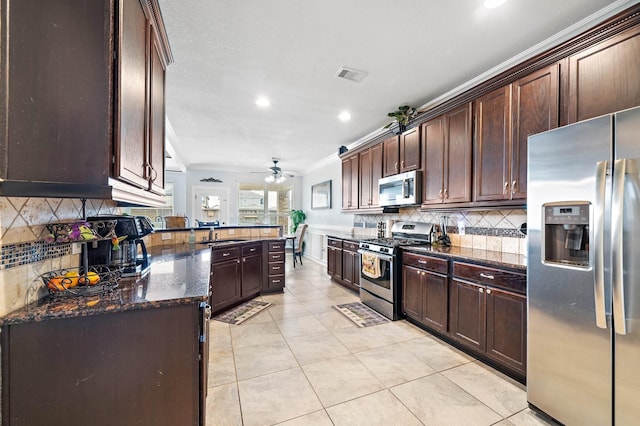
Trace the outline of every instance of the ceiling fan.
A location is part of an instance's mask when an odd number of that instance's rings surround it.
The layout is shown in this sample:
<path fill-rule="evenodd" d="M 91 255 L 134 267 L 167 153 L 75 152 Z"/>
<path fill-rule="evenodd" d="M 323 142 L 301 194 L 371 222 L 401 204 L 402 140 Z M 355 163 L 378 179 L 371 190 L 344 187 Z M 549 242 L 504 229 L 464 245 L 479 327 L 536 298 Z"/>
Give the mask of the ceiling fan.
<path fill-rule="evenodd" d="M 267 168 L 270 174 L 263 179 L 268 183 L 274 183 L 278 184 L 284 182 L 288 178 L 295 176 L 295 172 L 289 171 L 283 171 L 281 167 L 278 166 L 279 159 L 272 158 L 273 166 Z"/>

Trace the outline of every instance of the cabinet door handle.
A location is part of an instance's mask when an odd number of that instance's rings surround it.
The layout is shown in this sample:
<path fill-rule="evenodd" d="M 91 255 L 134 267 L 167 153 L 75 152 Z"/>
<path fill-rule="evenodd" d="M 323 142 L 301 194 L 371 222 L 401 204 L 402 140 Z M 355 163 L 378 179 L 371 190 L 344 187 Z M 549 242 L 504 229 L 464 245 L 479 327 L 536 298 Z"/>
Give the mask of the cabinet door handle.
<path fill-rule="evenodd" d="M 394 168 L 397 173 L 398 170 L 398 164 L 396 161 L 394 164 Z"/>
<path fill-rule="evenodd" d="M 256 248 L 252 248 L 248 251 L 253 252 L 257 249 Z"/>
<path fill-rule="evenodd" d="M 442 199 L 443 197 L 443 193 L 442 189 L 440 190 L 439 191 L 439 198 Z"/>
<path fill-rule="evenodd" d="M 504 187 L 503 194 L 508 194 L 509 190 L 509 182 L 507 182 L 509 181 L 505 182 Z"/>
<path fill-rule="evenodd" d="M 495 278 L 494 275 L 490 274 L 480 273 L 480 276 L 483 278 L 489 279 L 493 280 Z"/>
<path fill-rule="evenodd" d="M 484 289 L 483 288 L 479 288 L 479 293 L 484 293 Z"/>
<path fill-rule="evenodd" d="M 491 289 L 487 289 L 486 293 L 489 295 L 491 294 Z"/>
<path fill-rule="evenodd" d="M 280 269 L 279 265 L 278 267 L 272 267 L 273 270 L 279 270 Z"/>
<path fill-rule="evenodd" d="M 427 261 L 425 260 L 420 260 L 419 258 L 418 263 L 421 264 L 427 264 Z"/>
<path fill-rule="evenodd" d="M 228 252 L 224 253 L 221 255 L 224 257 L 230 256 L 230 253 Z"/>
<path fill-rule="evenodd" d="M 444 198 L 447 199 L 448 199 L 448 191 L 445 187 L 444 192 Z"/>
<path fill-rule="evenodd" d="M 404 162 L 402 159 L 401 164 L 401 168 L 402 168 L 406 167 L 404 166 Z"/>
<path fill-rule="evenodd" d="M 272 280 L 272 283 L 280 283 L 280 282 L 279 278 L 278 280 Z"/>

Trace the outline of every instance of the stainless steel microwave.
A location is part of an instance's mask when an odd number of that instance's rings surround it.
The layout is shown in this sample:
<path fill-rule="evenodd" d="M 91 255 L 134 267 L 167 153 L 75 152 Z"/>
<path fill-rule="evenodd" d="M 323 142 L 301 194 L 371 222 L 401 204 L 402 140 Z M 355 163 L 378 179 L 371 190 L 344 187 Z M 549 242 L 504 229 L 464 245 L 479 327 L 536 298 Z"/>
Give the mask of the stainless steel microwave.
<path fill-rule="evenodd" d="M 379 202 L 381 207 L 392 206 L 407 206 L 420 204 L 421 200 L 421 175 L 420 171 L 411 171 L 382 178 L 378 180 L 379 196 Z"/>

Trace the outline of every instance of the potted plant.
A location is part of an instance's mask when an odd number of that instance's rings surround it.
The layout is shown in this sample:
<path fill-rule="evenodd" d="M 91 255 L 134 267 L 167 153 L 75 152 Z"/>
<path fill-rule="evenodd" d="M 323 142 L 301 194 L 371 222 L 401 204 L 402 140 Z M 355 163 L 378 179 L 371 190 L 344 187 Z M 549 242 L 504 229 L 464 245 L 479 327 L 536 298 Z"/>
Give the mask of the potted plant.
<path fill-rule="evenodd" d="M 290 215 L 293 224 L 292 231 L 295 233 L 299 224 L 303 223 L 306 218 L 306 215 L 303 210 L 291 210 Z"/>
<path fill-rule="evenodd" d="M 411 119 L 415 116 L 417 112 L 416 108 L 411 107 L 407 106 L 409 105 L 399 106 L 397 111 L 387 113 L 388 117 L 396 119 L 382 128 L 389 129 L 395 134 L 399 134 L 403 132 Z"/>

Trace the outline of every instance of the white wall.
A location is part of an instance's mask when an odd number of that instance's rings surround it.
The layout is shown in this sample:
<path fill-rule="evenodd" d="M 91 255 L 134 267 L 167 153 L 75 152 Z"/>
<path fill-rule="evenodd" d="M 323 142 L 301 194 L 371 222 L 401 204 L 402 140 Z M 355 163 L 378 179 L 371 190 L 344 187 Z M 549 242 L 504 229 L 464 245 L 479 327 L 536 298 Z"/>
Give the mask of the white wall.
<path fill-rule="evenodd" d="M 305 240 L 305 255 L 321 262 L 326 262 L 326 236 L 333 234 L 351 234 L 353 229 L 354 214 L 341 213 L 342 163 L 337 154 L 323 162 L 321 166 L 310 171 L 302 178 L 303 194 L 302 201 L 303 209 L 307 216 L 306 222 L 309 226 Z M 331 201 L 331 209 L 311 209 L 311 186 L 331 179 L 332 186 Z"/>

